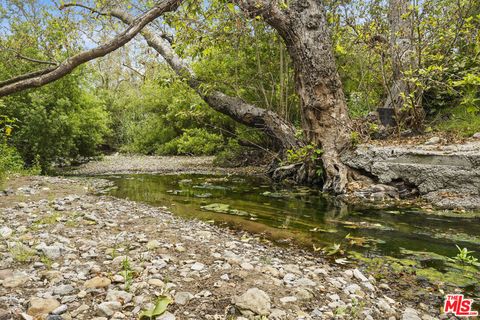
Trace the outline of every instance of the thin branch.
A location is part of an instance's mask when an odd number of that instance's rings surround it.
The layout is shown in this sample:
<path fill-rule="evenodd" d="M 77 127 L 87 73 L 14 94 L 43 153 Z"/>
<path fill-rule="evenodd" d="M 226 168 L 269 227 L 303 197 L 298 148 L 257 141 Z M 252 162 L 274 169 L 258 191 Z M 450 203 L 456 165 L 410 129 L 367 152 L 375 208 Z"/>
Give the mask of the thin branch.
<path fill-rule="evenodd" d="M 129 65 L 125 63 L 122 63 L 122 67 L 123 66 L 127 68 L 140 76 L 143 80 L 144 81 L 145 81 L 146 75 L 138 70 Z"/>
<path fill-rule="evenodd" d="M 174 10 L 179 6 L 181 0 L 167 0 L 160 3 L 137 18 L 133 20 L 129 27 L 106 43 L 95 48 L 81 52 L 65 60 L 55 68 L 51 69 L 47 68 L 38 72 L 45 72 L 39 76 L 25 75 L 19 76 L 26 78 L 19 81 L 11 82 L 13 80 L 6 80 L 12 83 L 0 87 L 0 97 L 4 96 L 30 88 L 39 87 L 59 79 L 73 71 L 78 66 L 91 60 L 104 56 L 109 53 L 114 51 L 127 43 L 137 35 L 147 24 L 166 12 Z"/>
<path fill-rule="evenodd" d="M 47 61 L 34 58 L 28 57 L 22 54 L 16 50 L 15 49 L 3 47 L 3 48 L 0 49 L 4 51 L 9 51 L 14 53 L 16 57 L 27 61 L 41 64 L 56 65 L 54 66 L 58 65 L 58 62 Z"/>

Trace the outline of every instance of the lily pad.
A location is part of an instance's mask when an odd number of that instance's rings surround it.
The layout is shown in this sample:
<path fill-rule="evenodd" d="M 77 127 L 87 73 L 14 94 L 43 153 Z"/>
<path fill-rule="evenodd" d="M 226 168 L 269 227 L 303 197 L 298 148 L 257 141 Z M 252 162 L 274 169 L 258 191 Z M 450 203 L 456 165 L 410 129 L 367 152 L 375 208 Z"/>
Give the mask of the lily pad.
<path fill-rule="evenodd" d="M 274 198 L 291 198 L 291 195 L 286 193 L 280 192 L 274 192 L 266 191 L 261 194 L 264 196 Z"/>
<path fill-rule="evenodd" d="M 210 193 L 203 193 L 199 194 L 195 194 L 194 196 L 198 198 L 208 198 L 212 197 L 212 194 Z"/>
<path fill-rule="evenodd" d="M 231 206 L 227 204 L 217 203 L 212 203 L 212 204 L 201 206 L 201 209 L 205 210 L 210 211 L 221 213 L 229 213 L 230 207 Z"/>
<path fill-rule="evenodd" d="M 197 189 L 201 189 L 218 190 L 226 190 L 231 189 L 231 188 L 223 186 L 211 184 L 207 182 L 200 185 L 194 185 L 193 188 Z"/>
<path fill-rule="evenodd" d="M 256 216 L 257 215 L 246 212 L 246 211 L 234 209 L 230 208 L 230 205 L 226 204 L 218 203 L 214 203 L 203 206 L 201 206 L 201 209 L 209 211 L 211 211 L 219 213 L 235 215 L 239 216 L 243 216 L 256 217 Z"/>

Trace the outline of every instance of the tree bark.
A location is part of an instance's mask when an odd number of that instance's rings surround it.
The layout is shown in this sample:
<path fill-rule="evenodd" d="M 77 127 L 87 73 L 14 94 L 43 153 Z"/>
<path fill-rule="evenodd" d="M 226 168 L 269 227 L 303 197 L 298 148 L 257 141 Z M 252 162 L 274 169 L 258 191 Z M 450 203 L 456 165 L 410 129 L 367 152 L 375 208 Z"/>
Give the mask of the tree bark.
<path fill-rule="evenodd" d="M 350 134 L 351 122 L 349 118 L 341 81 L 337 70 L 332 45 L 331 35 L 327 22 L 325 9 L 323 3 L 319 0 L 297 0 L 292 3 L 289 8 L 281 9 L 271 0 L 236 0 L 236 4 L 245 12 L 251 16 L 262 16 L 268 24 L 277 30 L 285 42 L 294 67 L 297 92 L 301 100 L 302 127 L 308 142 L 324 150 L 321 158 L 324 171 L 324 190 L 339 193 L 345 192 L 349 176 L 350 169 L 340 161 L 340 155 L 350 144 Z M 317 170 L 314 163 L 306 163 L 300 170 L 298 179 L 308 183 L 316 180 Z"/>
<path fill-rule="evenodd" d="M 378 110 L 383 125 L 387 126 L 400 125 L 406 116 L 410 113 L 414 118 L 418 116 L 416 110 L 417 106 L 416 96 L 410 96 L 415 93 L 415 89 L 409 85 L 404 76 L 405 71 L 415 69 L 417 64 L 414 56 L 415 52 L 412 40 L 412 27 L 410 19 L 408 17 L 408 9 L 410 2 L 407 0 L 389 0 L 389 13 L 390 37 L 389 45 L 392 67 L 392 81 L 391 85 L 387 91 L 387 96 L 382 108 Z M 408 112 L 411 111 L 403 107 L 410 105 L 414 112 Z"/>
<path fill-rule="evenodd" d="M 234 120 L 247 126 L 259 129 L 272 138 L 275 145 L 279 151 L 283 152 L 289 149 L 295 149 L 303 145 L 302 141 L 297 138 L 295 134 L 295 127 L 277 114 L 270 110 L 263 109 L 248 103 L 237 97 L 229 96 L 221 92 L 214 90 L 210 90 L 202 88 L 202 81 L 197 78 L 189 63 L 177 55 L 170 43 L 161 33 L 154 31 L 147 26 L 142 29 L 141 34 L 145 39 L 150 47 L 156 50 L 179 76 L 187 80 L 190 87 L 196 91 L 211 108 L 228 116 Z M 83 5 L 73 4 L 64 4 L 64 7 L 73 6 L 79 6 L 103 15 L 108 15 L 119 19 L 126 24 L 131 24 L 134 19 L 134 17 L 126 11 L 121 9 L 115 8 L 107 12 L 99 12 L 95 9 Z"/>

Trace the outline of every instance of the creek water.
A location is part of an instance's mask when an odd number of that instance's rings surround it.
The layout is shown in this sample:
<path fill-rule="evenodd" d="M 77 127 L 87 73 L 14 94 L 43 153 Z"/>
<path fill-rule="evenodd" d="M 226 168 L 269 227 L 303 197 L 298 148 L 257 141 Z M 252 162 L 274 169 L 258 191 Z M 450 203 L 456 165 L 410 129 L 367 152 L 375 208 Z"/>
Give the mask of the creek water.
<path fill-rule="evenodd" d="M 421 260 L 423 266 L 444 271 L 446 258 L 456 256 L 458 252 L 457 245 L 475 252 L 469 255 L 480 259 L 480 219 L 448 217 L 426 214 L 419 209 L 363 209 L 337 205 L 317 191 L 299 187 L 288 189 L 274 185 L 262 178 L 245 176 L 192 175 L 191 174 L 171 175 L 139 174 L 106 177 L 116 185 L 109 193 L 114 196 L 159 206 L 165 206 L 173 213 L 179 216 L 204 220 L 259 234 L 277 243 L 294 243 L 312 248 L 326 247 L 333 244 L 340 244 L 342 250 L 361 253 L 364 257 L 385 256 L 400 258 L 414 257 Z M 480 279 L 479 265 L 467 267 Z"/>

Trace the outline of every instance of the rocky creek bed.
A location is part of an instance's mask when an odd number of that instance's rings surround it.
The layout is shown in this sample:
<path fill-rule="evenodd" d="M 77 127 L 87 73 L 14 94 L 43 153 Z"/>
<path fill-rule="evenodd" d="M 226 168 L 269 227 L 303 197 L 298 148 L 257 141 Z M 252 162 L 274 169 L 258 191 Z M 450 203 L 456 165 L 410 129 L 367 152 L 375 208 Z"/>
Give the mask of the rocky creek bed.
<path fill-rule="evenodd" d="M 98 195 L 97 191 L 107 185 L 106 180 L 81 178 L 35 177 L 21 177 L 8 182 L 9 187 L 0 199 L 0 319 L 138 319 L 141 311 L 153 308 L 159 296 L 168 296 L 173 301 L 158 319 L 401 319 L 409 320 L 445 318 L 440 309 L 445 288 L 440 283 L 434 285 L 407 272 L 394 273 L 389 268 L 368 273 L 355 259 L 328 259 L 319 252 L 310 252 L 294 247 L 279 247 L 248 233 L 221 228 L 196 220 L 187 220 L 173 216 L 165 209 L 107 196 Z"/>

